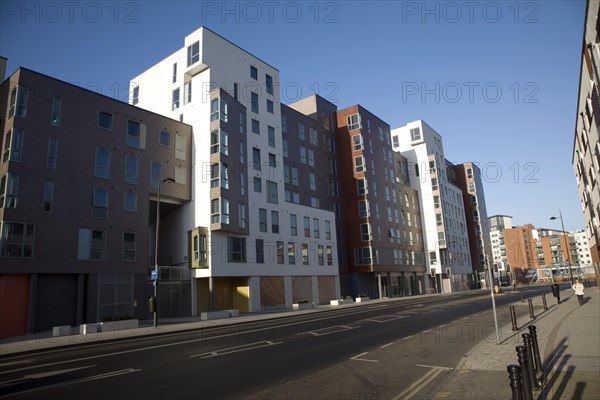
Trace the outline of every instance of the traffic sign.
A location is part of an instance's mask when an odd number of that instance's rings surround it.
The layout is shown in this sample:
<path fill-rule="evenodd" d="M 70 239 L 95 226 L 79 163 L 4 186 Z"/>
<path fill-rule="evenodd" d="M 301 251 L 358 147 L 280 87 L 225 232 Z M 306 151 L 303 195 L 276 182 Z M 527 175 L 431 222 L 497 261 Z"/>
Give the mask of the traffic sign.
<path fill-rule="evenodd" d="M 158 278 L 158 272 L 156 269 L 151 271 L 151 279 L 153 280 L 157 280 Z"/>

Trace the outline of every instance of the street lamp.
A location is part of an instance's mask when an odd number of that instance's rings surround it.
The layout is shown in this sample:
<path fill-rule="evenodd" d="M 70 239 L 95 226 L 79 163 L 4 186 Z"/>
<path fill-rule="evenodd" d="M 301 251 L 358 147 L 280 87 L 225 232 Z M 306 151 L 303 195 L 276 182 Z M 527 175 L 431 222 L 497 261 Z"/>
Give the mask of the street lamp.
<path fill-rule="evenodd" d="M 157 205 L 156 214 L 156 219 L 155 242 L 155 252 L 154 256 L 155 260 L 155 267 L 153 275 L 153 284 L 154 288 L 153 295 L 154 296 L 153 301 L 154 306 L 153 309 L 153 326 L 156 328 L 158 324 L 158 302 L 157 298 L 158 276 L 158 252 L 159 234 L 160 212 L 160 199 L 161 181 L 159 178 L 158 183 Z M 162 179 L 162 183 L 176 183 L 175 179 L 169 177 Z"/>
<path fill-rule="evenodd" d="M 569 270 L 571 282 L 573 282 L 573 276 L 571 266 L 571 261 L 570 246 L 568 234 L 567 233 L 566 237 L 568 261 Z M 550 219 L 551 220 L 561 219 L 561 225 L 563 234 L 565 234 L 564 224 L 562 214 L 560 208 L 559 211 L 559 217 L 552 216 Z M 563 252 L 563 260 L 564 258 L 564 250 Z M 561 247 L 562 249 L 562 245 L 561 243 Z"/>

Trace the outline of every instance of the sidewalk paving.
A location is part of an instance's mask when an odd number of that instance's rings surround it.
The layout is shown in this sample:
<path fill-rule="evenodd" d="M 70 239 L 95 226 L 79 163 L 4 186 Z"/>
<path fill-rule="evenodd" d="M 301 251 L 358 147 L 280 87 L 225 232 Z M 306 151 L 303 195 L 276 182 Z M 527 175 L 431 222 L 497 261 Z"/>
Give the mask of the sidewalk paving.
<path fill-rule="evenodd" d="M 495 331 L 466 353 L 453 372 L 429 397 L 436 399 L 463 399 L 467 400 L 490 399 L 511 399 L 512 395 L 507 369 L 508 364 L 519 364 L 515 347 L 523 344 L 521 334 L 529 332 L 528 326 L 532 324 L 536 326 L 541 359 L 544 367 L 545 383 L 541 390 L 533 391 L 533 399 L 600 399 L 600 292 L 597 286 L 585 289 L 586 304 L 580 306 L 572 290 L 568 287 L 561 291 L 561 304 L 557 305 L 554 297 L 548 297 L 549 308 L 545 313 L 540 306 L 535 312 L 536 318 L 530 321 L 528 314 L 518 320 L 518 331 L 513 333 L 511 325 L 503 326 L 500 330 L 501 344 L 497 344 Z M 517 302 L 515 306 L 528 307 L 528 303 Z"/>

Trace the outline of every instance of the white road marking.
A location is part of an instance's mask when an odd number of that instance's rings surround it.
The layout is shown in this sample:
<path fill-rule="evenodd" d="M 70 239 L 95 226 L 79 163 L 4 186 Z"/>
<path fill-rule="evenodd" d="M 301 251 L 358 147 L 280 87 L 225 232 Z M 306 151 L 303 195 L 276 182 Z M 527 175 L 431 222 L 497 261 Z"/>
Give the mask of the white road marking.
<path fill-rule="evenodd" d="M 437 327 L 442 328 L 446 326 L 446 324 L 442 324 L 444 325 L 440 325 Z"/>
<path fill-rule="evenodd" d="M 379 362 L 379 360 L 366 359 L 358 358 L 365 355 L 369 353 L 367 352 L 365 352 L 350 358 L 350 360 L 360 361 L 371 362 Z"/>
<path fill-rule="evenodd" d="M 417 364 L 415 365 L 419 367 L 432 368 L 444 370 L 451 370 L 455 369 L 450 367 L 434 366 L 421 364 Z"/>
<path fill-rule="evenodd" d="M 415 336 L 413 335 L 409 335 L 411 336 L 408 336 L 402 339 L 402 340 L 406 340 L 411 338 Z"/>
<path fill-rule="evenodd" d="M 422 307 L 425 305 L 423 304 L 416 304 L 414 305 L 408 305 L 407 308 L 412 307 Z"/>
<path fill-rule="evenodd" d="M 261 341 L 243 345 L 226 348 L 218 350 L 189 356 L 191 358 L 197 357 L 204 358 L 211 358 L 240 352 L 245 351 L 277 345 L 283 342 Z"/>
<path fill-rule="evenodd" d="M 0 388 L 8 387 L 13 386 L 20 383 L 34 379 L 40 379 L 52 376 L 64 374 L 74 371 L 94 367 L 97 365 L 91 365 L 87 366 L 60 370 L 49 371 L 35 374 L 26 375 L 21 378 L 16 379 L 8 381 L 0 382 Z"/>
<path fill-rule="evenodd" d="M 21 361 L 18 361 L 3 363 L 0 364 L 0 367 L 11 366 L 13 365 L 26 364 L 32 363 L 35 360 L 25 360 Z"/>
<path fill-rule="evenodd" d="M 427 329 L 429 330 L 422 331 L 422 333 L 427 333 L 431 331 L 431 329 Z"/>
<path fill-rule="evenodd" d="M 393 342 L 391 343 L 390 343 L 380 346 L 381 349 L 388 347 L 394 344 Z"/>

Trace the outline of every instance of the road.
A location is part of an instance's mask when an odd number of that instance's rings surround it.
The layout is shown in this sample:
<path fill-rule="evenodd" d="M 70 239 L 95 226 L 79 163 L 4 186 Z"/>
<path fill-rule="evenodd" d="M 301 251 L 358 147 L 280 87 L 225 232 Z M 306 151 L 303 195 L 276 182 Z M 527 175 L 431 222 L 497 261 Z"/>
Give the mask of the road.
<path fill-rule="evenodd" d="M 223 398 L 251 398 L 255 399 L 294 398 L 422 398 L 444 380 L 467 351 L 495 330 L 489 292 L 474 291 L 449 295 L 408 298 L 295 316 L 254 323 L 215 327 L 207 329 L 51 350 L 0 359 L 0 398 L 22 399 L 57 398 L 84 399 L 142 398 L 146 399 Z M 520 299 L 519 293 L 496 295 L 499 326 L 510 323 L 507 303 Z M 549 292 L 547 286 L 525 290 L 525 298 Z M 518 307 L 519 313 L 526 313 L 526 307 Z"/>

